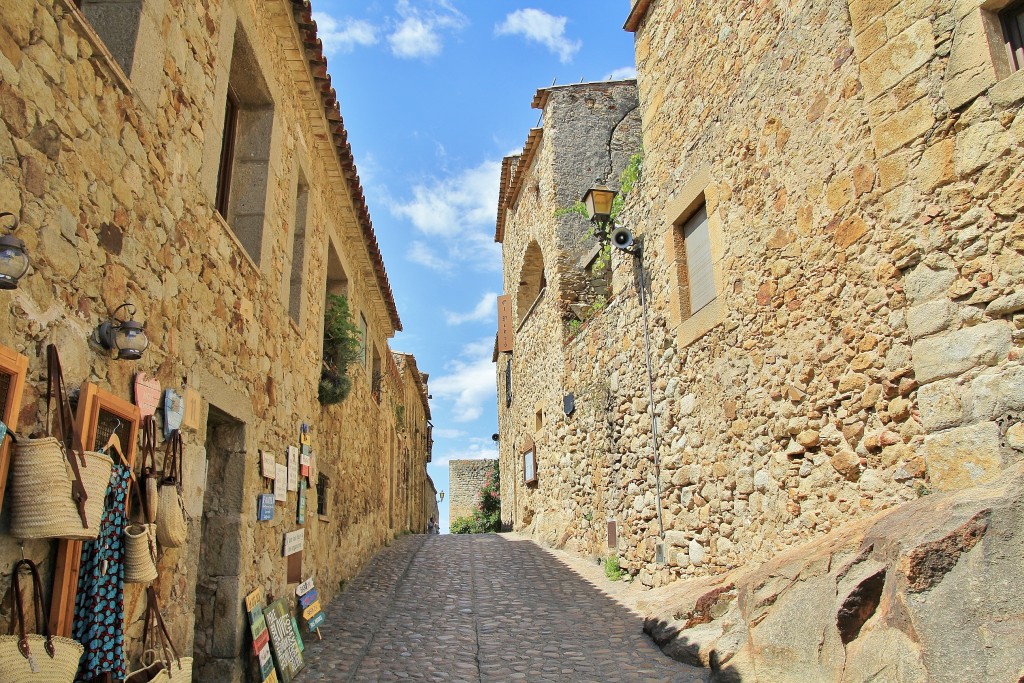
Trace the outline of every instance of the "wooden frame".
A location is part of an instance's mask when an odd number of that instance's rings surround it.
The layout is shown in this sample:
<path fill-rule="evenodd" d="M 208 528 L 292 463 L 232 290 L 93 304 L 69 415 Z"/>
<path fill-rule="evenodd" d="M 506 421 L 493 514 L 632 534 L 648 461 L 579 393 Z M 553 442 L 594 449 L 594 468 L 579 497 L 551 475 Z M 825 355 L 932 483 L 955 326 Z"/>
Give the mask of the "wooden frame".
<path fill-rule="evenodd" d="M 537 468 L 536 449 L 535 445 L 531 444 L 529 448 L 522 453 L 523 461 L 524 484 L 529 485 L 536 484 L 538 480 Z"/>
<path fill-rule="evenodd" d="M 6 424 L 9 431 L 14 432 L 17 428 L 21 404 L 28 367 L 28 358 L 5 346 L 0 345 L 0 375 L 8 376 L 9 382 L 5 399 L 0 406 L 0 419 Z M 12 439 L 6 438 L 0 443 L 0 510 L 2 510 L 3 502 L 9 470 Z"/>
<path fill-rule="evenodd" d="M 228 211 L 230 199 L 230 190 L 235 154 L 234 150 L 239 108 L 237 99 L 229 86 L 227 93 L 225 105 L 225 120 L 223 134 L 215 204 L 216 209 L 227 222 L 228 219 Z"/>
<path fill-rule="evenodd" d="M 81 387 L 77 409 L 75 431 L 81 440 L 80 444 L 84 450 L 95 450 L 101 416 L 113 416 L 122 422 L 122 430 L 119 434 L 125 455 L 130 465 L 134 466 L 140 419 L 140 412 L 137 406 L 102 389 L 93 383 L 87 382 Z M 58 542 L 49 623 L 52 634 L 70 638 L 73 619 L 78 577 L 81 563 L 82 542 L 63 539 Z"/>

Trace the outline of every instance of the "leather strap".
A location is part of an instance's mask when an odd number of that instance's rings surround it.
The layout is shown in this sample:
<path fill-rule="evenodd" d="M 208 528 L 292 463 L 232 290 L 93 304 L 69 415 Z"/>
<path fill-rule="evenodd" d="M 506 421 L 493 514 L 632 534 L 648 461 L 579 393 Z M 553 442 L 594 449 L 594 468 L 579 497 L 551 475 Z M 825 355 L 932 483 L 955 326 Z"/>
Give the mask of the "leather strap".
<path fill-rule="evenodd" d="M 20 575 L 23 567 L 28 569 L 32 577 L 33 604 L 37 629 L 41 628 L 46 640 L 44 649 L 52 659 L 56 653 L 42 601 L 42 588 L 38 570 L 34 562 L 25 558 L 15 563 L 12 573 L 12 585 L 15 596 L 15 614 L 11 621 L 9 628 L 9 634 L 13 636 L 16 622 L 19 633 L 19 652 L 27 659 L 31 657 L 31 653 L 27 635 L 23 602 L 20 587 Z"/>
<path fill-rule="evenodd" d="M 154 630 L 153 636 L 154 644 L 159 640 L 159 646 L 163 654 L 165 664 L 169 666 L 172 661 L 178 662 L 180 658 L 161 615 L 156 590 L 151 584 L 147 589 L 147 603 L 143 636 L 143 650 L 148 650 L 150 634 Z M 173 655 L 173 660 L 169 657 L 168 648 Z"/>
<path fill-rule="evenodd" d="M 85 506 L 88 497 L 79 466 L 79 459 L 83 468 L 87 466 L 83 449 L 76 441 L 70 405 L 66 392 L 58 353 L 55 344 L 49 344 L 47 348 L 47 370 L 48 374 L 47 391 L 47 423 L 50 435 L 59 440 L 63 445 L 65 457 L 70 465 L 74 476 L 71 494 L 72 498 L 76 503 L 83 528 L 89 528 Z M 51 400 L 55 397 L 57 401 L 56 420 L 56 432 L 51 421 L 50 410 Z M 74 458 L 77 445 L 78 459 Z"/>
<path fill-rule="evenodd" d="M 165 452 L 163 466 L 163 476 L 161 482 L 164 486 L 172 484 L 180 489 L 182 485 L 183 475 L 183 445 L 180 430 L 173 430 L 169 436 L 165 445 Z"/>

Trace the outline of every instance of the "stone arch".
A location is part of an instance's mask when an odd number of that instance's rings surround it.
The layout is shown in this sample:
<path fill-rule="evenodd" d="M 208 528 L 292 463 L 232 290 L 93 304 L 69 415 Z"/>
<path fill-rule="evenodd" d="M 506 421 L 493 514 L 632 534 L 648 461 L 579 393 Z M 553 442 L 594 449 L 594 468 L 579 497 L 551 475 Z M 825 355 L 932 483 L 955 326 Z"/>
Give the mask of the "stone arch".
<path fill-rule="evenodd" d="M 521 324 L 537 299 L 546 286 L 546 280 L 543 255 L 539 244 L 535 241 L 531 241 L 525 252 L 519 280 L 516 302 L 516 316 L 517 324 Z"/>

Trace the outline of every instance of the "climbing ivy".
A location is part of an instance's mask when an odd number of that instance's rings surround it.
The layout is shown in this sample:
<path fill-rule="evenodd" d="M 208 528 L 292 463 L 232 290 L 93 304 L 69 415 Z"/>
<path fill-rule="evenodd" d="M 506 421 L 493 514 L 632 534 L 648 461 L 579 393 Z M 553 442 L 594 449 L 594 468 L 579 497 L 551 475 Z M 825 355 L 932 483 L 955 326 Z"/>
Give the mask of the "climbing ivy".
<path fill-rule="evenodd" d="M 339 403 L 347 397 L 352 387 L 352 381 L 348 374 L 349 366 L 360 359 L 363 353 L 359 328 L 353 322 L 347 299 L 344 295 L 334 295 L 328 294 L 326 304 L 323 346 L 323 365 L 318 390 L 319 401 L 324 405 L 331 405 Z"/>

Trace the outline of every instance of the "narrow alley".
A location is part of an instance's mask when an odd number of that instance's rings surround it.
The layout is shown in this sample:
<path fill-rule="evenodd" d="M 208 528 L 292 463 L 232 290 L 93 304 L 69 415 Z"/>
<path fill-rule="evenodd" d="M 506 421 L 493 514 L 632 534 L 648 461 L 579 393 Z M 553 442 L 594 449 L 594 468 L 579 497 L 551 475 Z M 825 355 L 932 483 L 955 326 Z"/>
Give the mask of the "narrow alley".
<path fill-rule="evenodd" d="M 412 680 L 472 682 L 531 681 L 626 683 L 635 681 L 684 683 L 704 681 L 706 672 L 670 660 L 643 634 L 641 620 L 532 542 L 492 534 L 461 536 L 404 535 L 376 556 L 327 609 L 322 641 L 306 640 L 307 669 L 294 680 L 299 683 L 319 681 L 387 681 Z"/>

